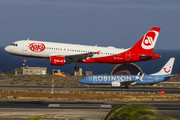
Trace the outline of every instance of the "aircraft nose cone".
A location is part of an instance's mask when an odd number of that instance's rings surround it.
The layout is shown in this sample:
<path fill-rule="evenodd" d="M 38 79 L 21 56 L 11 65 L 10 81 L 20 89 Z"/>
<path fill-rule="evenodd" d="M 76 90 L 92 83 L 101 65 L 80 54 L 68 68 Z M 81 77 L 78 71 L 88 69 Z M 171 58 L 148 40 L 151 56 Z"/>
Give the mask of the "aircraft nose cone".
<path fill-rule="evenodd" d="M 8 52 L 8 46 L 3 49 L 5 50 L 3 51 Z"/>
<path fill-rule="evenodd" d="M 80 79 L 78 82 L 83 84 L 85 81 L 84 79 Z"/>
<path fill-rule="evenodd" d="M 77 82 L 82 83 L 82 79 L 81 79 Z"/>
<path fill-rule="evenodd" d="M 4 51 L 8 53 L 12 53 L 12 48 L 10 46 L 6 46 L 4 49 Z"/>

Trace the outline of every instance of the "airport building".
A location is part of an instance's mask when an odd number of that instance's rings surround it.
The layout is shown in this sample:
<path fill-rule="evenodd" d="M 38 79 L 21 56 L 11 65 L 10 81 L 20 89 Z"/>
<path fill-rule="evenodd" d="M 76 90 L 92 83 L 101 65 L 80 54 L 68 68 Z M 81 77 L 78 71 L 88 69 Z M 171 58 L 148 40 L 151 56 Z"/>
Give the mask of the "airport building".
<path fill-rule="evenodd" d="M 89 76 L 94 74 L 93 73 L 92 71 L 85 71 L 85 76 Z"/>
<path fill-rule="evenodd" d="M 53 69 L 52 72 L 53 76 L 55 73 L 63 74 L 64 75 L 66 73 L 62 72 L 60 71 L 62 70 L 57 70 Z"/>
<path fill-rule="evenodd" d="M 46 75 L 47 73 L 47 67 L 20 67 L 22 68 L 18 68 L 14 70 L 14 74 L 17 75 Z"/>

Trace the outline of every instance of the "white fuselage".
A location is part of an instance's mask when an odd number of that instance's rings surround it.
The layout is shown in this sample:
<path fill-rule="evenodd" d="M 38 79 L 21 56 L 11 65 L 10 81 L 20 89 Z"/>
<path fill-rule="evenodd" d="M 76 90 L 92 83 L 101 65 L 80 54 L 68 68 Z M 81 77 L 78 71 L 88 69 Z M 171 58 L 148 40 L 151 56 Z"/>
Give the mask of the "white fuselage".
<path fill-rule="evenodd" d="M 100 51 L 99 54 L 96 54 L 92 56 L 93 58 L 109 56 L 118 54 L 127 50 L 128 49 L 120 49 L 112 47 L 106 47 L 90 46 L 86 45 L 72 44 L 60 43 L 39 41 L 27 40 L 20 40 L 22 41 L 17 41 L 10 45 L 5 48 L 5 51 L 11 54 L 20 56 L 31 57 L 45 58 L 49 58 L 52 56 L 60 56 L 62 57 L 74 55 L 87 53 Z M 32 43 L 42 43 L 45 45 L 45 49 L 42 51 L 32 51 L 29 45 Z M 119 54 L 117 59 L 123 59 Z"/>

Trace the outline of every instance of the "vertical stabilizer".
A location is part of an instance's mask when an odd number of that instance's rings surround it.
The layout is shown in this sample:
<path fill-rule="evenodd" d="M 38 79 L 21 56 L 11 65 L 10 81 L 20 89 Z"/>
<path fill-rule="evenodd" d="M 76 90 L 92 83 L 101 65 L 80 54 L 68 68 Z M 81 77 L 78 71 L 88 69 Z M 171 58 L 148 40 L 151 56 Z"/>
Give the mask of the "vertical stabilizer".
<path fill-rule="evenodd" d="M 157 27 L 155 27 L 151 28 L 138 42 L 129 50 L 134 51 L 138 51 L 142 53 L 152 53 L 153 50 L 157 40 L 159 33 L 161 28 Z"/>
<path fill-rule="evenodd" d="M 152 74 L 150 75 L 166 75 L 171 74 L 174 62 L 175 58 L 170 58 L 170 59 L 163 67 L 159 72 Z"/>

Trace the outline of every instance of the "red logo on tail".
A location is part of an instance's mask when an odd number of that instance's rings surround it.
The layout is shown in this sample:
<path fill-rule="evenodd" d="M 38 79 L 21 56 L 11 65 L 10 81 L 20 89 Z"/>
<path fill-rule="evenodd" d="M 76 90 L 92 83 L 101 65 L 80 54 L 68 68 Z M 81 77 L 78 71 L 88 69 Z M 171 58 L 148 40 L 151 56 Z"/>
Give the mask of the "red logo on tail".
<path fill-rule="evenodd" d="M 146 36 L 147 40 L 146 38 L 143 42 L 144 42 L 144 45 L 149 46 L 152 44 L 153 44 L 153 38 L 150 36 Z"/>
<path fill-rule="evenodd" d="M 142 47 L 145 49 L 150 49 L 154 48 L 154 45 L 155 41 L 154 41 L 157 33 L 155 32 L 157 31 L 149 31 L 144 37 L 142 43 Z"/>
<path fill-rule="evenodd" d="M 166 73 L 169 73 L 171 70 L 171 65 L 170 68 L 167 72 L 166 68 L 163 68 Z"/>

